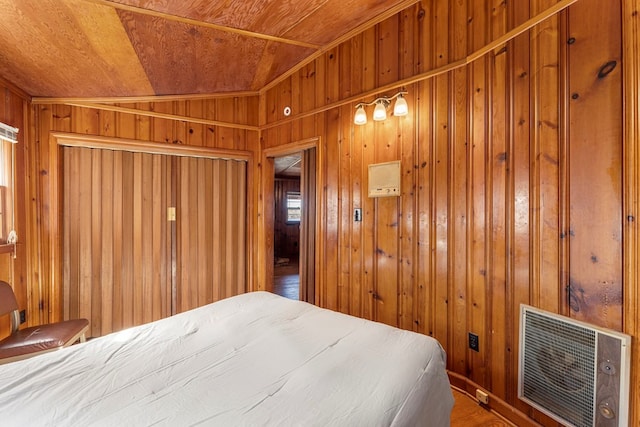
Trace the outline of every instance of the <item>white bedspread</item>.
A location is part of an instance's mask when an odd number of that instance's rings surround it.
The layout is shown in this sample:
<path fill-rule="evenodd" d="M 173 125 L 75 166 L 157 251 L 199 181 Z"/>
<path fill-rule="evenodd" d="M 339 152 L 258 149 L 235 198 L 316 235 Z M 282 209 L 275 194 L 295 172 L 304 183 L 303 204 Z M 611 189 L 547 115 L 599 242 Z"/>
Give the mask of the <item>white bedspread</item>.
<path fill-rule="evenodd" d="M 231 298 L 159 321 L 133 328 L 37 357 L 0 366 L 0 426 L 147 426 L 151 425 L 176 426 L 199 425 L 232 426 L 448 426 L 453 400 L 445 368 L 444 353 L 436 340 L 422 335 L 326 310 L 264 292 L 255 292 Z"/>

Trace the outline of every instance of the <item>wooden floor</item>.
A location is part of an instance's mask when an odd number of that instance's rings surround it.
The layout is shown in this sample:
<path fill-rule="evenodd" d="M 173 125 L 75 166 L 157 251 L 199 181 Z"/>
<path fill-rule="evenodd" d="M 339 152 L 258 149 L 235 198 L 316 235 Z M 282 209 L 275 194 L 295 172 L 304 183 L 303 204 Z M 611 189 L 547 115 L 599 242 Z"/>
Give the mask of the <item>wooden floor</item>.
<path fill-rule="evenodd" d="M 466 394 L 461 392 L 454 388 L 453 391 L 455 402 L 451 417 L 451 427 L 515 427 L 514 425 L 505 420 L 479 405 L 476 401 Z"/>
<path fill-rule="evenodd" d="M 473 399 L 469 396 L 455 389 L 452 389 L 455 399 L 455 403 L 451 417 L 451 427 L 513 427 L 513 425 L 486 409 L 482 407 Z M 299 276 L 298 263 L 291 262 L 286 265 L 274 266 L 274 293 L 292 299 L 299 299 Z"/>
<path fill-rule="evenodd" d="M 299 267 L 297 262 L 292 261 L 284 265 L 276 265 L 274 268 L 274 293 L 288 298 L 298 300 L 299 298 Z"/>

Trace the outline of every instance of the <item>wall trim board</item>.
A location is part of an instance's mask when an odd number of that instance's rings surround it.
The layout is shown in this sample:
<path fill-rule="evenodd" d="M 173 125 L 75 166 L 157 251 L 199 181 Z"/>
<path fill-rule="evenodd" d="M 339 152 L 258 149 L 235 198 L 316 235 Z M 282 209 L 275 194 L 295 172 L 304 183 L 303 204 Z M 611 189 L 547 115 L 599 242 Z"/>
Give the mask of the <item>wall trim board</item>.
<path fill-rule="evenodd" d="M 288 144 L 263 149 L 263 157 L 279 157 L 287 154 L 305 150 L 311 148 L 317 147 L 319 143 L 321 137 L 313 137 L 315 138 L 310 138 Z"/>
<path fill-rule="evenodd" d="M 640 419 L 640 344 L 638 337 L 640 333 L 640 187 L 640 54 L 640 0 L 622 0 L 623 83 L 623 160 L 623 256 L 624 332 L 634 337 L 632 344 L 632 356 L 631 385 L 629 407 L 629 419 L 637 424 Z"/>
<path fill-rule="evenodd" d="M 257 91 L 237 91 L 235 92 L 224 92 L 205 94 L 171 95 L 154 95 L 138 96 L 116 97 L 104 97 L 84 98 L 72 97 L 74 98 L 58 97 L 32 97 L 31 101 L 33 105 L 60 104 L 71 103 L 121 103 L 130 104 L 135 103 L 180 101 L 203 100 L 222 98 L 230 98 L 255 97 L 261 94 Z"/>
<path fill-rule="evenodd" d="M 246 171 L 247 175 L 247 212 L 252 212 L 254 208 L 253 194 L 255 185 L 254 180 L 254 154 L 249 151 L 167 144 L 121 138 L 50 131 L 49 136 L 49 154 L 48 171 L 44 171 L 48 176 L 48 185 L 44 186 L 49 192 L 50 204 L 43 222 L 48 222 L 42 226 L 48 226 L 50 259 L 51 267 L 48 276 L 49 280 L 47 287 L 49 298 L 46 317 L 50 323 L 62 320 L 63 300 L 62 272 L 61 268 L 62 262 L 62 216 L 62 162 L 61 147 L 79 147 L 126 151 L 173 156 L 233 160 L 247 163 Z M 246 255 L 247 263 L 246 280 L 247 290 L 251 291 L 255 289 L 254 278 L 254 251 L 249 250 Z M 255 234 L 254 221 L 247 220 L 246 229 L 246 247 L 252 247 L 252 238 Z"/>
<path fill-rule="evenodd" d="M 254 154 L 250 151 L 190 146 L 178 144 L 165 144 L 145 141 L 103 136 L 56 132 L 52 132 L 51 137 L 57 145 L 117 150 L 158 154 L 195 157 L 225 159 L 229 160 L 250 161 Z"/>

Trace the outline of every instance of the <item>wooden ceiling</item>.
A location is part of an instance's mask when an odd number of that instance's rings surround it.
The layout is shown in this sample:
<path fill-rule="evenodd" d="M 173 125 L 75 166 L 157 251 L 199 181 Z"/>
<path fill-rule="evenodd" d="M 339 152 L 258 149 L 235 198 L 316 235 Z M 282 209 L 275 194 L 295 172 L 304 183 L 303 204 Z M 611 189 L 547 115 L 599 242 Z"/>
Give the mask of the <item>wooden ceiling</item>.
<path fill-rule="evenodd" d="M 132 97 L 167 95 L 213 94 L 260 91 L 297 67 L 348 38 L 413 4 L 416 0 L 142 0 L 0 0 L 0 76 L 32 96 L 63 98 Z"/>

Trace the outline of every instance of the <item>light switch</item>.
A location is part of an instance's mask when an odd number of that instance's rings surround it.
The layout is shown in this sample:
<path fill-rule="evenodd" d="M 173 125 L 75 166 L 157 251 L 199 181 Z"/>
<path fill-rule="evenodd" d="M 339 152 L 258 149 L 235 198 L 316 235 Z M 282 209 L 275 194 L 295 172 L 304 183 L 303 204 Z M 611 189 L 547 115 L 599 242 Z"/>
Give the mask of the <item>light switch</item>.
<path fill-rule="evenodd" d="M 167 212 L 167 220 L 170 221 L 176 221 L 176 208 L 174 207 L 168 207 Z"/>

